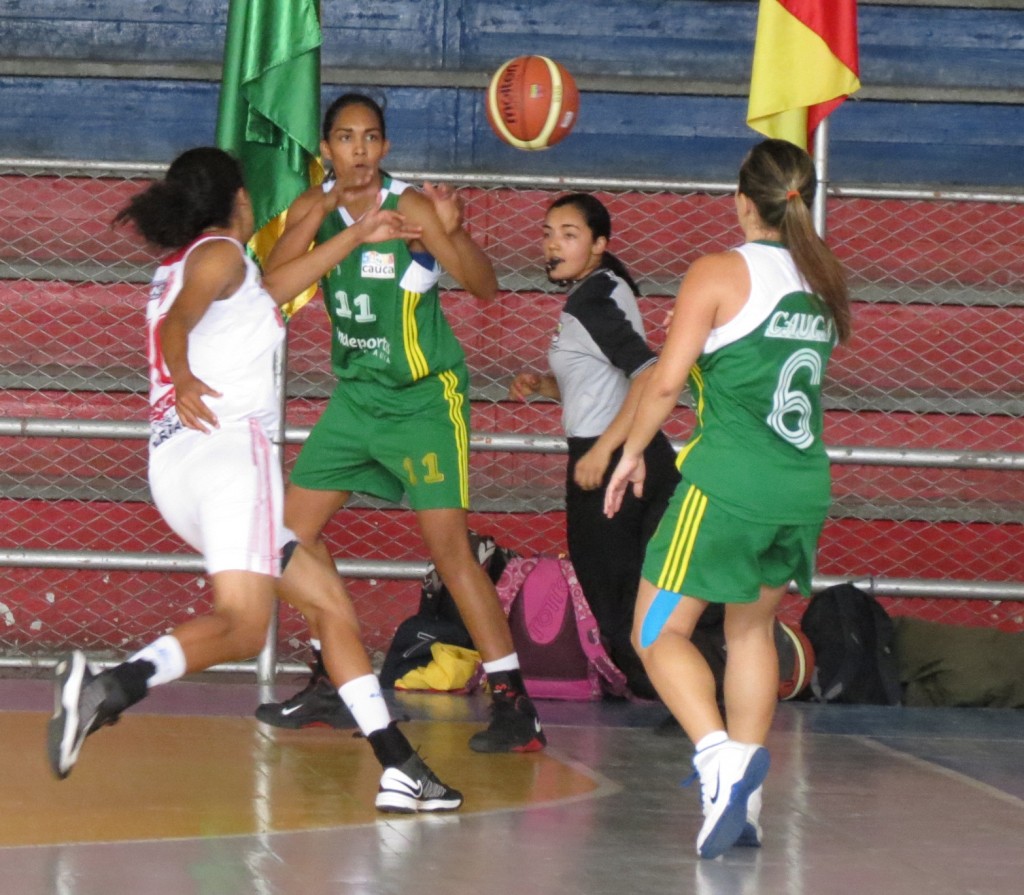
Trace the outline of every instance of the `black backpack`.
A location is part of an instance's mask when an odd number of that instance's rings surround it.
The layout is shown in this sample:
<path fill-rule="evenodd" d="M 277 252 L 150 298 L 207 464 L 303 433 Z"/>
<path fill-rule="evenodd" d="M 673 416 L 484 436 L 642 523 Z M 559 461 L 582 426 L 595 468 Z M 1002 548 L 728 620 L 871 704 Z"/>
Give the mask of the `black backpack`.
<path fill-rule="evenodd" d="M 894 622 L 874 597 L 848 582 L 827 588 L 812 597 L 801 621 L 801 627 L 814 649 L 815 663 L 811 686 L 815 701 L 824 702 L 888 705 L 898 705 L 902 699 L 897 663 L 893 650 Z"/>
<path fill-rule="evenodd" d="M 438 574 L 435 565 L 430 561 L 421 584 L 420 603 L 417 612 L 399 625 L 385 656 L 379 678 L 382 688 L 393 688 L 396 681 L 412 670 L 428 664 L 432 657 L 431 645 L 437 642 L 473 649 L 474 645 L 451 595 Z M 514 552 L 499 546 L 491 536 L 469 531 L 470 548 L 493 582 L 497 582 Z"/>
<path fill-rule="evenodd" d="M 429 562 L 421 586 L 421 597 L 417 615 L 439 618 L 465 628 L 463 621 L 453 598 L 441 579 L 433 562 Z M 517 555 L 513 550 L 499 546 L 492 536 L 469 531 L 470 548 L 492 583 L 496 584 L 501 577 L 509 560 Z"/>

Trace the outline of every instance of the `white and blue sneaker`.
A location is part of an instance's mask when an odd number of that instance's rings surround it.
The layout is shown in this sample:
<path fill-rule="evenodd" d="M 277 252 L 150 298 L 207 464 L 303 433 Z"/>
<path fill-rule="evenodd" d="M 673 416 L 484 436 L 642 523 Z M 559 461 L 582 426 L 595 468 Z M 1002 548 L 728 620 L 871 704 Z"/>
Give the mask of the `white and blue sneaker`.
<path fill-rule="evenodd" d="M 703 749 L 694 756 L 693 762 L 701 783 L 705 820 L 697 839 L 697 851 L 701 858 L 715 858 L 737 843 L 748 821 L 748 801 L 764 780 L 770 764 L 769 752 L 763 747 L 727 740 L 723 743 Z"/>
<path fill-rule="evenodd" d="M 387 813 L 410 814 L 420 812 L 440 812 L 457 810 L 464 800 L 460 792 L 442 783 L 423 761 L 419 755 L 414 753 L 402 766 L 386 768 L 382 775 L 375 804 L 378 810 Z"/>
<path fill-rule="evenodd" d="M 738 847 L 760 848 L 762 843 L 762 829 L 759 821 L 762 805 L 762 787 L 758 786 L 751 794 L 748 800 L 747 807 L 746 822 L 735 844 Z"/>

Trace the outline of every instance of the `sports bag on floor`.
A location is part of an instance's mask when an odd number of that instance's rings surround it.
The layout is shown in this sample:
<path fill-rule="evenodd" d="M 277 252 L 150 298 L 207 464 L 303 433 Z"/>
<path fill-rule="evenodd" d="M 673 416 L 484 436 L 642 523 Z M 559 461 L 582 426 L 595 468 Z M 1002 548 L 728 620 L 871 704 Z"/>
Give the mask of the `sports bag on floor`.
<path fill-rule="evenodd" d="M 553 556 L 516 557 L 509 560 L 497 584 L 498 596 L 507 614 L 523 677 L 528 693 L 535 698 L 571 700 L 595 700 L 607 695 L 626 696 L 627 692 L 626 677 L 613 663 L 602 644 L 597 623 L 586 600 L 569 559 Z"/>
<path fill-rule="evenodd" d="M 418 614 L 443 619 L 465 627 L 453 597 L 441 579 L 434 563 L 430 560 L 421 583 L 421 594 Z M 492 536 L 470 531 L 469 536 L 470 549 L 492 582 L 496 584 L 510 559 L 517 555 L 514 551 L 497 544 Z"/>
<path fill-rule="evenodd" d="M 894 650 L 904 689 L 904 704 L 908 706 L 949 706 L 1024 709 L 1024 632 L 1014 632 L 985 627 L 961 626 L 902 616 L 894 619 L 895 627 Z"/>
<path fill-rule="evenodd" d="M 420 603 L 417 612 L 399 625 L 387 650 L 379 677 L 382 688 L 392 688 L 411 671 L 426 666 L 435 661 L 433 645 L 442 644 L 467 649 L 474 649 L 474 645 L 457 608 L 454 599 L 441 579 L 433 562 L 429 562 L 421 584 Z M 497 544 L 492 536 L 469 531 L 470 549 L 493 582 L 497 581 L 507 562 L 515 553 Z M 454 688 L 461 691 L 475 687 L 476 679 L 471 679 L 469 684 Z"/>
<path fill-rule="evenodd" d="M 901 689 L 896 659 L 893 649 L 894 627 L 892 619 L 873 596 L 848 582 L 825 589 L 812 597 L 803 615 L 800 626 L 813 646 L 815 662 L 811 685 L 815 701 L 826 702 L 895 705 L 901 702 Z"/>

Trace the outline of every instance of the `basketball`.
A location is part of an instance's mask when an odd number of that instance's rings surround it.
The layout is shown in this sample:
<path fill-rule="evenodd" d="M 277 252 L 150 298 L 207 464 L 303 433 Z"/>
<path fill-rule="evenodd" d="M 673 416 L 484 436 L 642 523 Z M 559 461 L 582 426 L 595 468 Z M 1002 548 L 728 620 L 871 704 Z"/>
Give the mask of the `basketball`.
<path fill-rule="evenodd" d="M 775 639 L 779 659 L 780 677 L 778 696 L 779 700 L 790 700 L 800 695 L 810 684 L 815 662 L 813 647 L 804 632 L 797 626 L 790 626 L 778 620 L 775 629 Z"/>
<path fill-rule="evenodd" d="M 541 150 L 557 144 L 569 134 L 576 122 L 579 108 L 579 93 L 572 75 L 559 63 L 545 56 L 520 56 L 508 61 L 495 72 L 489 83 L 486 99 L 486 111 L 489 124 L 500 139 L 521 150 Z"/>

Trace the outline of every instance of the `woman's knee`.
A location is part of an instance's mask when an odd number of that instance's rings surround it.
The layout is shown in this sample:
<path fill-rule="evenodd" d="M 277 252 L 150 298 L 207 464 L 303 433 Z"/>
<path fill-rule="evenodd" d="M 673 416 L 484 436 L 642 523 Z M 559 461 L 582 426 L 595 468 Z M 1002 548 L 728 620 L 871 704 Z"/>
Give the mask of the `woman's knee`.
<path fill-rule="evenodd" d="M 334 514 L 347 502 L 348 494 L 341 492 L 321 492 L 290 485 L 286 490 L 284 502 L 284 524 L 304 545 L 311 546 L 321 542 L 321 533 Z"/>
<path fill-rule="evenodd" d="M 748 603 L 733 603 L 726 606 L 724 622 L 724 631 L 726 640 L 738 641 L 745 638 L 762 639 L 773 639 L 775 616 L 785 588 L 763 589 L 761 597 L 756 601 Z"/>
<path fill-rule="evenodd" d="M 211 616 L 221 626 L 217 634 L 225 641 L 230 643 L 232 652 L 241 657 L 250 657 L 258 653 L 262 648 L 276 603 L 275 598 L 274 579 L 268 575 L 238 571 L 226 571 L 215 574 L 213 578 L 214 604 Z"/>
<path fill-rule="evenodd" d="M 420 531 L 433 561 L 440 567 L 442 563 L 467 563 L 473 560 L 465 510 L 455 509 L 431 509 L 418 511 L 417 515 Z"/>
<path fill-rule="evenodd" d="M 304 614 L 322 613 L 341 603 L 349 602 L 347 590 L 330 557 L 317 546 L 311 547 L 301 543 L 291 550 L 288 563 L 283 566 L 281 576 L 277 583 L 277 591 L 279 596 Z"/>
<path fill-rule="evenodd" d="M 493 582 L 467 547 L 465 550 L 431 551 L 431 557 L 442 580 L 457 602 L 465 595 L 471 596 L 493 589 Z"/>
<path fill-rule="evenodd" d="M 265 643 L 270 620 L 270 614 L 253 610 L 248 612 L 226 611 L 215 611 L 215 615 L 221 620 L 224 627 L 223 635 L 225 640 L 231 644 L 231 650 L 238 659 L 249 658 L 258 654 L 262 649 Z"/>
<path fill-rule="evenodd" d="M 302 614 L 313 628 L 321 633 L 333 629 L 343 628 L 358 635 L 359 625 L 355 610 L 343 587 L 308 589 L 304 587 L 287 589 L 282 588 L 281 597 Z"/>

